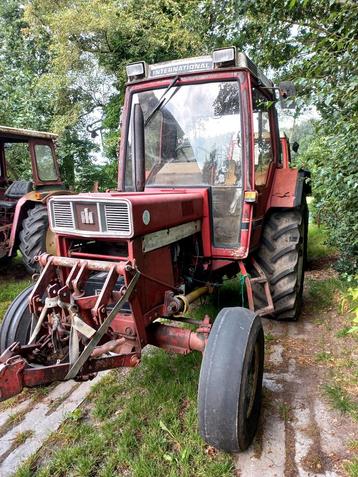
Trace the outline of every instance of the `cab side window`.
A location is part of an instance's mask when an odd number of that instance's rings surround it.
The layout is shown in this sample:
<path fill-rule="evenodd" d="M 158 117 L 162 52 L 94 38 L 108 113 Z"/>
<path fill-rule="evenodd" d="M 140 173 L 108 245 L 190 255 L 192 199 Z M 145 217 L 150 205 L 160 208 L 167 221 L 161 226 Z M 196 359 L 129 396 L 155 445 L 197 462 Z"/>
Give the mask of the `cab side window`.
<path fill-rule="evenodd" d="M 257 89 L 253 87 L 253 113 L 254 135 L 254 150 L 255 172 L 255 186 L 262 186 L 266 184 L 269 167 L 273 159 L 273 154 L 271 138 L 270 123 L 270 108 L 273 104 Z"/>

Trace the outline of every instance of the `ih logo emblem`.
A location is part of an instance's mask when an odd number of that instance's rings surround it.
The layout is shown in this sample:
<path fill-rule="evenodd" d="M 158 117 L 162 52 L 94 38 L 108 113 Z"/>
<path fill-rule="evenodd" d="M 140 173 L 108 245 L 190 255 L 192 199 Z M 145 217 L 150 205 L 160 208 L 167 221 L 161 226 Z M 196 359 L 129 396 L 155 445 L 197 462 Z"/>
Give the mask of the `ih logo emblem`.
<path fill-rule="evenodd" d="M 86 208 L 81 211 L 81 222 L 84 224 L 94 224 L 94 214 L 87 208 Z"/>

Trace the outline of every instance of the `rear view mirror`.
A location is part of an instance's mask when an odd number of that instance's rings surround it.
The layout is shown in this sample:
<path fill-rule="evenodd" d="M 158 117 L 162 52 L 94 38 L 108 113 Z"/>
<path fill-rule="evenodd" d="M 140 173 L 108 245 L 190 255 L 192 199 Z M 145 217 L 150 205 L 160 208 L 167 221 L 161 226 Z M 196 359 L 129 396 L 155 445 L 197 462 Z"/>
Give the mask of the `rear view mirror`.
<path fill-rule="evenodd" d="M 295 101 L 294 99 L 296 95 L 296 89 L 294 83 L 290 81 L 284 81 L 279 83 L 280 104 L 282 109 L 294 109 L 295 107 Z"/>
<path fill-rule="evenodd" d="M 298 151 L 299 147 L 299 143 L 295 141 L 292 145 L 292 149 L 296 154 Z"/>

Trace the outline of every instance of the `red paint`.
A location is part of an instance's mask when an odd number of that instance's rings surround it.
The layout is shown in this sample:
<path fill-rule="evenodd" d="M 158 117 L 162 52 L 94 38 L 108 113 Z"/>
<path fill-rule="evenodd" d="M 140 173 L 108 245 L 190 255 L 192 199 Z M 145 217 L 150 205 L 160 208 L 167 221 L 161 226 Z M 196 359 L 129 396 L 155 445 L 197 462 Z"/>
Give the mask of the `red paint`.
<path fill-rule="evenodd" d="M 267 204 L 266 209 L 267 210 L 274 207 L 285 207 L 289 208 L 294 207 L 295 196 L 297 183 L 298 179 L 298 169 L 284 168 L 282 169 L 276 169 L 269 200 Z"/>

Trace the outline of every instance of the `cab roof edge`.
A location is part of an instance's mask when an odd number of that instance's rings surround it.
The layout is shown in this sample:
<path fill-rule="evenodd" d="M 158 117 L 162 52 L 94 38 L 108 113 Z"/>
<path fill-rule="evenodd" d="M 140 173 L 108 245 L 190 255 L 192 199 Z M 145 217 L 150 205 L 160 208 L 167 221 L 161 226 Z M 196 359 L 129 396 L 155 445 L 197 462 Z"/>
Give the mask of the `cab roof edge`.
<path fill-rule="evenodd" d="M 173 76 L 181 74 L 216 70 L 220 68 L 234 67 L 248 69 L 255 78 L 264 86 L 268 88 L 274 88 L 274 83 L 266 77 L 262 70 L 243 52 L 237 52 L 235 47 L 228 47 L 215 50 L 212 55 L 208 55 L 172 60 L 148 65 L 146 62 L 138 62 L 127 65 L 127 72 L 129 83 L 139 80 Z M 228 61 L 224 61 L 220 63 L 214 60 L 216 52 L 225 53 L 227 50 L 232 56 Z"/>

